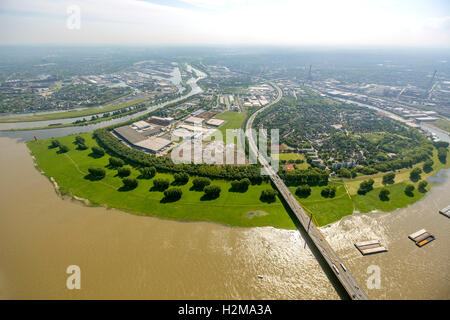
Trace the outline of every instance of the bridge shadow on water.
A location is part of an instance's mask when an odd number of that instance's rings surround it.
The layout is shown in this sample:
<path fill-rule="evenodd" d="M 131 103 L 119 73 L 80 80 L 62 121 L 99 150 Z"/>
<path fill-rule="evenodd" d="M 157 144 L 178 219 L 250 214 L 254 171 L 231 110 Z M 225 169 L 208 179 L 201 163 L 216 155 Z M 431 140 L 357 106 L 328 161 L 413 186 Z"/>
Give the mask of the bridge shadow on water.
<path fill-rule="evenodd" d="M 306 231 L 303 226 L 284 199 L 284 198 L 279 195 L 278 197 L 291 218 L 295 225 L 299 231 L 306 244 L 316 259 L 335 290 L 341 299 L 346 300 L 351 300 L 347 292 L 341 283 L 338 279 L 336 275 L 328 264 L 324 257 Z M 272 186 L 277 190 L 276 186 L 272 182 Z"/>

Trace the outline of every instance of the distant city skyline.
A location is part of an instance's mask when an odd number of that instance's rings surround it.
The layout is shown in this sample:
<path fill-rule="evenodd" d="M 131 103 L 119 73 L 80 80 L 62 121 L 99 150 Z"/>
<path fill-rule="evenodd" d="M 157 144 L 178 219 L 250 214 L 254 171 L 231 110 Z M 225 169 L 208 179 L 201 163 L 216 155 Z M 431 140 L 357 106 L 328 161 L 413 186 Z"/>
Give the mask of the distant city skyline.
<path fill-rule="evenodd" d="M 425 1 L 415 0 L 343 0 L 339 1 L 327 0 L 309 1 L 287 0 L 139 0 L 98 0 L 94 1 L 48 0 L 2 0 L 0 4 L 0 44 L 64 44 L 85 45 L 94 44 L 117 45 L 295 45 L 330 46 L 373 46 L 450 48 L 450 3 L 440 0 Z"/>

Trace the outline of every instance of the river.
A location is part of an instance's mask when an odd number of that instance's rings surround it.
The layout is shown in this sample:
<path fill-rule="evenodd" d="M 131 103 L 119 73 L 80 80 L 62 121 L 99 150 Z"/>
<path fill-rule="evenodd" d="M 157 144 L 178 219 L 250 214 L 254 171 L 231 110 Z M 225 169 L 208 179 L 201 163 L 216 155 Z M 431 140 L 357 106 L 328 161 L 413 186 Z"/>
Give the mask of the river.
<path fill-rule="evenodd" d="M 338 295 L 305 243 L 298 231 L 269 228 L 232 228 L 210 223 L 191 223 L 136 216 L 115 210 L 87 207 L 75 201 L 59 197 L 48 180 L 36 170 L 25 144 L 14 139 L 0 137 L 0 164 L 2 178 L 0 182 L 0 299 L 107 299 L 111 298 L 162 299 L 339 299 Z M 350 216 L 322 229 L 327 239 L 357 280 L 373 299 L 450 299 L 450 221 L 436 211 L 449 204 L 450 172 L 446 171 L 441 177 L 441 182 L 422 200 L 408 208 L 389 213 L 376 213 Z M 353 246 L 354 242 L 379 238 L 390 250 L 386 253 L 363 257 Z M 66 290 L 66 267 L 77 264 L 81 269 L 81 290 Z M 406 237 L 423 227 L 436 236 L 436 240 L 421 249 Z M 367 269 L 372 264 L 381 268 L 381 288 L 370 290 L 366 288 Z"/>

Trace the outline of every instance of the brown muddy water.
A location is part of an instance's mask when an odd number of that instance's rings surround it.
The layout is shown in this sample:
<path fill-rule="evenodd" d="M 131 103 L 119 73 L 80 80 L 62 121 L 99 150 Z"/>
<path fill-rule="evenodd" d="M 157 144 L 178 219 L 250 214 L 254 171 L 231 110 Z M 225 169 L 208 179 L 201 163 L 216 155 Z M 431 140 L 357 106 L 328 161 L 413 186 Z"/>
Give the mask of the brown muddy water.
<path fill-rule="evenodd" d="M 339 299 L 338 294 L 298 232 L 271 228 L 232 228 L 210 223 L 188 223 L 137 216 L 113 210 L 86 207 L 79 203 L 59 197 L 50 182 L 34 168 L 32 160 L 24 144 L 8 138 L 0 138 L 0 284 L 0 299 L 107 299 L 112 298 L 133 299 Z M 440 185 L 421 201 L 407 208 L 395 212 L 351 216 L 322 229 L 332 246 L 372 299 L 450 299 L 450 220 L 436 212 L 450 203 L 450 179 L 446 175 Z M 353 247 L 354 242 L 379 238 L 389 249 L 388 253 L 364 257 Z M 422 248 L 417 247 L 406 237 L 423 227 L 436 236 L 436 240 Z M 66 267 L 77 264 L 81 269 L 81 290 L 66 289 Z M 367 269 L 371 265 L 380 266 L 381 284 L 379 289 L 366 289 Z"/>

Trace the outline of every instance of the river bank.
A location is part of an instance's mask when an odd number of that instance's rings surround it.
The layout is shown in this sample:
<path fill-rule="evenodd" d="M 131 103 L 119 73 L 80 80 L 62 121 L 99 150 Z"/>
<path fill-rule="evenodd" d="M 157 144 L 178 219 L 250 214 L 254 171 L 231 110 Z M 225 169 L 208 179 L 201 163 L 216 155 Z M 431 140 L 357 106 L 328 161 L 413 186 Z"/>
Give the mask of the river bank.
<path fill-rule="evenodd" d="M 202 299 L 338 299 L 337 294 L 298 231 L 269 228 L 229 228 L 217 224 L 197 222 L 186 223 L 138 216 L 100 207 L 87 207 L 78 202 L 66 201 L 56 194 L 52 184 L 36 170 L 24 144 L 8 138 L 0 138 L 0 148 L 8 151 L 0 155 L 1 178 L 0 183 L 1 204 L 0 217 L 0 299 Z M 450 259 L 448 255 L 450 240 L 450 226 L 447 219 L 436 211 L 448 205 L 448 191 L 450 187 L 449 170 L 441 174 L 440 184 L 436 186 L 420 201 L 406 208 L 387 213 L 380 213 L 349 215 L 339 221 L 321 229 L 330 244 L 372 299 L 450 299 Z M 378 239 L 390 250 L 386 253 L 362 257 L 354 246 L 354 242 Z M 82 272 L 82 290 L 65 290 L 66 267 L 73 264 L 80 265 Z M 407 236 L 423 227 L 436 236 L 437 240 L 419 249 Z M 381 288 L 369 289 L 366 284 L 368 277 L 367 268 L 372 265 L 380 266 Z M 264 279 L 258 279 L 257 274 L 263 275 Z"/>

